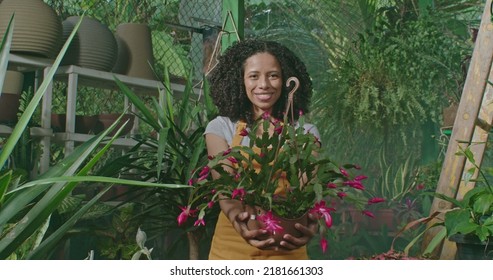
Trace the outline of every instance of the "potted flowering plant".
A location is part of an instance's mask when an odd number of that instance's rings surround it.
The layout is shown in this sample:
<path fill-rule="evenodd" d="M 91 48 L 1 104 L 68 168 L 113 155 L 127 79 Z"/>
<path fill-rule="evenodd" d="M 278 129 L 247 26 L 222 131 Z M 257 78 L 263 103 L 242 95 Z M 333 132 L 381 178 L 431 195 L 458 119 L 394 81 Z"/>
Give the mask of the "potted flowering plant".
<path fill-rule="evenodd" d="M 265 114 L 250 127 L 241 131 L 242 136 L 250 137 L 250 146 L 236 146 L 209 158 L 207 164 L 196 171 L 189 183 L 193 188 L 187 205 L 181 207 L 182 211 L 177 219 L 180 226 L 190 217 L 196 217 L 195 226 L 205 225 L 204 215 L 221 199 L 235 199 L 242 202 L 246 210 L 252 214 L 248 227 L 265 229 L 278 241 L 286 231 L 295 236 L 302 233 L 294 229 L 294 222 L 307 223 L 307 214 L 311 213 L 319 219 L 319 230 L 322 237 L 333 224 L 331 213 L 336 211 L 333 201 L 343 199 L 347 204 L 351 204 L 372 218 L 372 213 L 364 209 L 366 205 L 383 201 L 381 198 L 366 199 L 362 194 L 365 190 L 362 180 L 366 179 L 365 175 L 352 174 L 359 170 L 358 166 L 351 164 L 340 166 L 327 157 L 322 157 L 319 139 L 312 134 L 304 131 L 305 117 L 301 111 L 297 122 L 288 122 L 286 113 L 284 120 L 272 120 L 271 116 Z M 321 246 L 324 252 L 327 247 L 327 238 L 321 237 Z M 292 224 L 294 232 L 289 232 L 290 228 L 286 220 L 297 218 Z M 275 126 L 272 136 L 268 132 L 271 125 Z M 219 174 L 218 178 L 212 179 L 211 172 Z M 262 135 L 257 135 L 258 130 L 263 131 Z M 260 170 L 254 167 L 263 166 Z"/>

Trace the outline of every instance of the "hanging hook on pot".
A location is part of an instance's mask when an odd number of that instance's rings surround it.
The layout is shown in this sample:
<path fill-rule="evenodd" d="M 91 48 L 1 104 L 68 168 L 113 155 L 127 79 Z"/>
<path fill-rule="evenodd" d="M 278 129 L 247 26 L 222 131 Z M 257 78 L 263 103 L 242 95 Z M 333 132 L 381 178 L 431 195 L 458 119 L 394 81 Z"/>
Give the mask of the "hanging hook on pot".
<path fill-rule="evenodd" d="M 286 112 L 286 118 L 289 111 L 291 114 L 291 121 L 294 122 L 294 118 L 293 105 L 294 94 L 299 87 L 299 85 L 300 83 L 298 78 L 294 77 L 291 77 L 287 79 L 286 83 L 286 87 L 289 87 L 290 84 L 294 82 L 294 86 L 288 94 L 288 101 L 286 107 L 285 114 Z"/>

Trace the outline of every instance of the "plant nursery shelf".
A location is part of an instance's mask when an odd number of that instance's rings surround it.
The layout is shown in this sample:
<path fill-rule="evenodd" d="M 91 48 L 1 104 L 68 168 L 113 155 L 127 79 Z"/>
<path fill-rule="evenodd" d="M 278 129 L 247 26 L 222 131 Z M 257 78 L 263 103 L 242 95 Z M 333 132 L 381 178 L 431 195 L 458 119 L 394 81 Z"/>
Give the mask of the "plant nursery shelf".
<path fill-rule="evenodd" d="M 49 137 L 53 136 L 53 133 L 51 129 L 49 129 L 38 127 L 34 127 L 30 128 L 30 135 L 33 137 Z M 6 137 L 10 136 L 13 130 L 13 128 L 6 125 L 0 125 L 0 137 Z"/>
<path fill-rule="evenodd" d="M 66 65 L 57 68 L 54 78 L 50 83 L 43 97 L 41 105 L 41 127 L 31 128 L 31 135 L 38 138 L 43 148 L 38 171 L 42 175 L 48 168 L 50 160 L 50 145 L 51 141 L 64 144 L 66 156 L 73 151 L 75 143 L 85 142 L 95 135 L 90 135 L 75 133 L 75 125 L 78 87 L 88 87 L 111 90 L 120 90 L 115 80 L 118 79 L 135 93 L 139 95 L 147 95 L 158 96 L 160 91 L 165 88 L 161 81 L 145 79 L 91 69 L 73 65 Z M 42 81 L 44 76 L 50 71 L 54 61 L 51 59 L 41 58 L 22 54 L 16 54 L 10 53 L 9 58 L 8 69 L 23 72 L 35 72 L 34 89 L 38 88 Z M 67 83 L 66 125 L 64 133 L 53 133 L 51 125 L 52 102 L 53 96 L 53 81 Z M 180 96 L 185 91 L 185 85 L 182 81 L 172 80 L 170 88 L 174 95 Z M 124 147 L 131 147 L 138 142 L 128 137 L 117 139 L 113 145 Z M 0 136 L 9 136 L 12 132 L 12 128 L 4 125 L 0 125 Z M 132 129 L 131 134 L 137 133 L 138 123 L 136 120 Z"/>
<path fill-rule="evenodd" d="M 54 142 L 60 143 L 64 143 L 68 141 L 79 142 L 85 142 L 94 137 L 95 135 L 82 134 L 78 133 L 73 133 L 61 132 L 59 133 L 54 133 L 54 137 L 53 138 Z M 128 138 L 118 138 L 113 142 L 113 146 L 127 147 L 131 147 L 136 145 L 138 143 L 136 140 Z M 104 140 L 103 143 L 104 145 Z"/>
<path fill-rule="evenodd" d="M 11 127 L 4 125 L 0 125 L 0 137 L 6 137 L 10 135 L 11 134 L 13 129 Z"/>

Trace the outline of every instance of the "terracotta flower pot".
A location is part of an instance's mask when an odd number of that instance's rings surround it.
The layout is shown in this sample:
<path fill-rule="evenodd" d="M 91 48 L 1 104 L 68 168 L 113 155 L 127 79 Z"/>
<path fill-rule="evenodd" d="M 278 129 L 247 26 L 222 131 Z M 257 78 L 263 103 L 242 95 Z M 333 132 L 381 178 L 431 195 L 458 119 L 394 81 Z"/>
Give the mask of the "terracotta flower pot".
<path fill-rule="evenodd" d="M 13 124 L 17 122 L 17 114 L 19 109 L 20 101 L 20 95 L 22 91 L 23 83 L 24 78 L 23 73 L 14 71 L 7 71 L 5 77 L 1 95 L 0 96 L 0 122 L 7 124 Z"/>
<path fill-rule="evenodd" d="M 88 134 L 93 134 L 98 120 L 97 116 L 91 116 L 77 115 L 75 121 L 75 133 Z M 66 129 L 66 114 L 51 114 L 51 126 L 54 132 L 64 132 Z"/>
<path fill-rule="evenodd" d="M 114 123 L 115 123 L 118 118 L 121 115 L 117 113 L 111 113 L 107 114 L 101 114 L 97 115 L 98 121 L 96 125 L 95 132 L 97 134 L 105 130 L 110 127 Z M 113 136 L 118 130 L 121 127 L 128 121 L 128 122 L 120 134 L 122 136 L 130 133 L 134 123 L 135 116 L 131 114 L 125 114 L 120 121 L 113 131 L 108 134 L 108 136 Z"/>
<path fill-rule="evenodd" d="M 285 234 L 289 234 L 296 237 L 301 237 L 303 233 L 295 228 L 295 224 L 299 223 L 306 226 L 308 223 L 308 213 L 306 213 L 301 216 L 296 218 L 288 218 L 280 217 L 274 214 L 273 215 L 275 219 L 279 221 L 279 225 L 283 228 L 271 234 L 262 239 L 274 238 L 275 242 L 272 246 L 279 246 Z M 249 220 L 247 225 L 249 229 L 255 229 L 266 228 L 266 224 L 262 220 L 261 215 L 267 215 L 266 211 L 260 208 L 256 207 L 255 208 L 247 207 L 249 212 L 254 216 Z"/>
<path fill-rule="evenodd" d="M 355 231 L 359 228 L 363 228 L 369 231 L 379 231 L 385 228 L 390 231 L 396 231 L 398 224 L 396 220 L 395 213 L 394 209 L 387 209 L 378 209 L 374 211 L 374 217 L 372 218 L 364 215 L 360 210 L 354 209 L 350 209 L 349 211 L 351 218 L 353 224 L 355 224 Z"/>

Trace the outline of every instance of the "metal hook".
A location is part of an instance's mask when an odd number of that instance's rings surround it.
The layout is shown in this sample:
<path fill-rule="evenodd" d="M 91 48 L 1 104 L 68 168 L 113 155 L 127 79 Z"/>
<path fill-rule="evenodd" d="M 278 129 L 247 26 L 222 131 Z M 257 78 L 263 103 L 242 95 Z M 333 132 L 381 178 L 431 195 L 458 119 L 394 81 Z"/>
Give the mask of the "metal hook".
<path fill-rule="evenodd" d="M 299 87 L 299 85 L 300 83 L 298 78 L 294 77 L 291 77 L 287 79 L 286 83 L 286 87 L 290 87 L 288 86 L 293 82 L 294 82 L 294 86 L 292 90 L 288 93 L 288 101 L 286 105 L 285 116 L 285 122 L 286 122 L 288 114 L 291 110 L 291 119 L 294 123 L 294 119 L 293 104 L 294 94 Z"/>
<path fill-rule="evenodd" d="M 292 90 L 288 93 L 288 100 L 292 102 L 295 91 L 299 88 L 299 83 L 300 85 L 299 79 L 295 77 L 291 77 L 287 79 L 286 83 L 286 87 L 290 87 L 288 86 L 293 82 L 294 82 L 294 86 Z"/>

